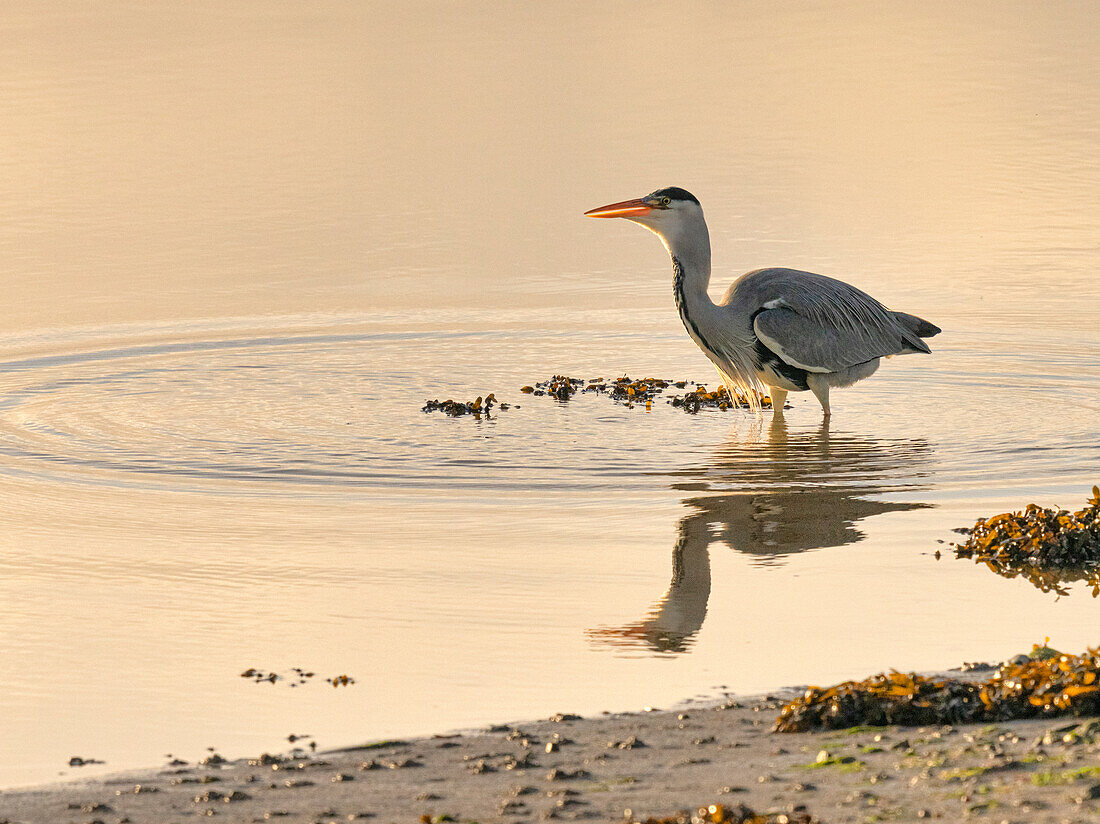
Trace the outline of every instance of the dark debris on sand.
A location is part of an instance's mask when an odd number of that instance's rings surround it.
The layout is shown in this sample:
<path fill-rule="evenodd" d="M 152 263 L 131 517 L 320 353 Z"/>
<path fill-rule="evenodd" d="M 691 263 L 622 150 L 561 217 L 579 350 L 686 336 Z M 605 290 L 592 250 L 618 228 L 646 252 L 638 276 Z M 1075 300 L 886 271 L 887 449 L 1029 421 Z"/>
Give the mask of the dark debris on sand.
<path fill-rule="evenodd" d="M 726 805 L 722 804 L 713 804 L 692 810 L 685 810 L 663 817 L 651 817 L 639 819 L 629 815 L 624 819 L 628 824 L 814 824 L 821 820 L 813 818 L 805 809 L 795 809 L 790 812 L 778 812 L 758 813 L 743 804 Z"/>
<path fill-rule="evenodd" d="M 1087 507 L 1075 512 L 1043 508 L 1031 503 L 1021 512 L 1005 513 L 977 521 L 974 526 L 964 531 L 967 540 L 951 545 L 956 557 L 973 559 L 986 565 L 997 574 L 1010 578 L 1021 576 L 1042 590 L 1066 594 L 1065 583 L 1083 579 L 1091 586 L 1093 597 L 1100 595 L 1100 488 L 1094 486 Z"/>
<path fill-rule="evenodd" d="M 442 412 L 452 417 L 457 417 L 469 414 L 480 420 L 482 415 L 490 419 L 492 410 L 495 404 L 502 411 L 511 408 L 511 404 L 498 402 L 494 394 L 490 393 L 483 398 L 479 395 L 474 401 L 461 402 L 450 399 L 444 400 L 427 400 L 425 406 L 421 410 L 426 413 L 437 411 Z"/>
<path fill-rule="evenodd" d="M 712 391 L 707 391 L 706 387 L 691 381 L 651 378 L 636 379 L 625 376 L 612 380 L 601 378 L 576 378 L 557 374 L 550 379 L 522 387 L 521 392 L 538 396 L 549 396 L 561 401 L 567 401 L 578 392 L 601 394 L 630 408 L 640 405 L 650 410 L 653 401 L 670 387 L 689 390 L 681 395 L 672 395 L 666 400 L 670 405 L 690 413 L 695 413 L 703 409 L 725 410 L 750 407 L 749 398 L 739 393 L 730 393 L 723 385 Z M 771 398 L 764 397 L 761 404 L 765 408 L 771 408 Z"/>
<path fill-rule="evenodd" d="M 1052 717 L 1062 715 L 1100 715 L 1100 649 L 1090 649 L 1078 656 L 1050 652 L 1042 657 L 1006 662 L 985 682 L 933 677 L 895 672 L 877 675 L 860 682 L 848 681 L 826 689 L 811 687 L 800 697 L 784 705 L 773 729 L 779 732 L 802 732 L 818 728 L 842 729 L 862 725 L 880 726 L 889 725 L 917 726 Z"/>

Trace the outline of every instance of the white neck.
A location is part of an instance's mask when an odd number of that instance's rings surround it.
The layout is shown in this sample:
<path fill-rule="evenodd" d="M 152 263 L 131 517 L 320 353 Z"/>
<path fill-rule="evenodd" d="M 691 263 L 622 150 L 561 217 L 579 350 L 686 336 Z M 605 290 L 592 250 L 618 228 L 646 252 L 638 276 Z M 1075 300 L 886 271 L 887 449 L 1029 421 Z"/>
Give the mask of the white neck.
<path fill-rule="evenodd" d="M 713 306 L 708 293 L 711 270 L 711 252 L 709 232 L 700 209 L 698 212 L 668 226 L 652 227 L 653 231 L 660 236 L 671 257 L 679 263 L 683 273 L 683 288 L 689 313 L 696 309 L 704 311 Z"/>

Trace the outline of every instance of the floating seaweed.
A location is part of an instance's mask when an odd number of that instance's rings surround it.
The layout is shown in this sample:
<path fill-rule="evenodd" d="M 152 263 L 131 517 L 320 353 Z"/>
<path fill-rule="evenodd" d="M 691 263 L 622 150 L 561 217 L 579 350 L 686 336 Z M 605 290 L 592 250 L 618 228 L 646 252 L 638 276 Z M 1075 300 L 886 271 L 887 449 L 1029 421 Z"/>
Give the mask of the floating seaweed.
<path fill-rule="evenodd" d="M 1003 665 L 986 681 L 977 681 L 930 677 L 893 671 L 858 682 L 848 681 L 826 689 L 810 686 L 802 696 L 784 705 L 773 729 L 779 732 L 801 732 L 821 727 L 839 729 L 862 725 L 889 725 L 918 726 L 946 723 L 994 722 L 1014 719 L 1070 715 L 1100 715 L 1100 648 L 1091 648 L 1079 656 L 1063 654 L 1013 659 Z"/>
<path fill-rule="evenodd" d="M 715 390 L 709 393 L 704 386 L 700 386 L 693 392 L 671 398 L 669 402 L 676 408 L 682 408 L 692 415 L 705 408 L 718 409 L 722 411 L 733 408 L 750 408 L 750 399 L 742 393 L 736 392 L 731 393 L 725 386 L 721 385 Z M 761 400 L 762 407 L 766 409 L 772 407 L 772 402 L 770 396 L 764 396 Z"/>
<path fill-rule="evenodd" d="M 684 810 L 662 818 L 651 817 L 640 819 L 628 814 L 624 820 L 630 824 L 814 824 L 819 821 L 802 808 L 786 813 L 778 812 L 758 813 L 742 804 L 728 805 L 714 804 L 691 810 Z"/>
<path fill-rule="evenodd" d="M 487 418 L 491 418 L 491 412 L 495 404 L 502 411 L 511 408 L 511 404 L 498 402 L 494 394 L 490 393 L 483 398 L 479 395 L 474 401 L 460 402 L 449 399 L 443 401 L 437 400 L 428 400 L 422 409 L 425 413 L 439 411 L 453 417 L 469 414 L 474 415 L 478 420 L 483 415 Z"/>
<path fill-rule="evenodd" d="M 307 683 L 317 675 L 313 671 L 309 671 L 296 667 L 290 669 L 289 673 L 282 674 L 250 667 L 241 673 L 240 677 L 251 680 L 255 683 L 268 683 L 287 682 L 290 687 L 296 687 Z M 347 675 L 339 675 L 331 678 L 326 678 L 325 682 L 335 687 L 342 686 L 348 686 L 355 683 L 355 679 Z M 298 738 L 304 738 L 309 736 L 292 736 L 289 740 L 293 743 Z"/>
<path fill-rule="evenodd" d="M 650 377 L 637 379 L 625 376 L 612 380 L 601 378 L 578 378 L 561 375 L 556 375 L 548 380 L 522 387 L 521 392 L 538 396 L 549 396 L 561 401 L 567 401 L 578 392 L 605 395 L 615 401 L 631 408 L 643 404 L 648 412 L 652 407 L 652 402 L 668 388 L 688 389 L 694 387 L 684 394 L 671 396 L 667 402 L 690 413 L 695 413 L 705 408 L 721 410 L 750 407 L 749 399 L 741 393 L 731 393 L 723 386 L 708 392 L 705 386 L 691 381 L 664 379 Z M 771 408 L 771 399 L 765 396 L 762 401 L 765 408 Z"/>
<path fill-rule="evenodd" d="M 267 682 L 272 684 L 279 680 L 282 680 L 283 677 L 274 672 L 268 672 L 255 668 L 250 667 L 241 673 L 241 678 L 251 679 L 256 683 Z"/>
<path fill-rule="evenodd" d="M 634 379 L 624 376 L 614 380 L 609 380 L 601 377 L 588 379 L 557 375 L 549 379 L 521 388 L 521 392 L 538 396 L 550 396 L 561 401 L 567 401 L 578 392 L 602 394 L 627 405 L 632 405 L 636 402 L 650 402 L 657 395 L 674 382 L 655 378 Z M 688 384 L 682 381 L 675 384 L 682 388 Z"/>
<path fill-rule="evenodd" d="M 602 379 L 591 380 L 585 388 L 585 392 L 595 392 L 599 394 L 606 394 L 614 401 L 630 406 L 640 402 L 649 404 L 669 386 L 678 383 L 682 388 L 687 382 L 676 382 L 655 378 L 632 379 L 626 375 L 610 382 L 606 382 Z"/>
<path fill-rule="evenodd" d="M 959 530 L 968 536 L 964 543 L 951 544 L 957 558 L 971 558 L 1006 578 L 1023 577 L 1043 591 L 1067 594 L 1066 583 L 1084 579 L 1091 587 L 1093 596 L 1100 595 L 1100 488 L 1094 486 L 1087 507 L 1075 512 L 1042 508 L 1031 503 L 1021 512 L 1004 513 L 987 519 L 979 519 L 971 529 Z"/>

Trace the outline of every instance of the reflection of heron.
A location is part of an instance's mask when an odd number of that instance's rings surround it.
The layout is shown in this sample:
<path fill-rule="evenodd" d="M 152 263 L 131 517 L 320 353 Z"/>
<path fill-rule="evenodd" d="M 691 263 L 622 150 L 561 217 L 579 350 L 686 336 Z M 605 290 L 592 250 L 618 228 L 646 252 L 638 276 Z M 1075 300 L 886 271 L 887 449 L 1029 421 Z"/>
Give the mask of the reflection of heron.
<path fill-rule="evenodd" d="M 673 550 L 671 583 L 663 597 L 650 609 L 642 620 L 622 627 L 603 627 L 587 631 L 589 638 L 597 642 L 620 646 L 644 646 L 661 652 L 684 652 L 705 619 L 711 586 L 711 576 L 708 547 L 713 538 L 710 533 L 710 521 L 698 515 L 692 515 L 682 519 L 678 527 L 679 537 Z"/>
<path fill-rule="evenodd" d="M 781 417 L 774 420 L 765 443 L 730 442 L 711 465 L 686 473 L 712 484 L 745 483 L 745 469 L 750 465 L 758 469 L 748 480 L 758 490 L 692 497 L 684 501 L 694 511 L 679 522 L 670 587 L 640 621 L 620 627 L 603 627 L 587 632 L 592 641 L 618 646 L 643 646 L 662 652 L 685 652 L 705 619 L 711 586 L 709 545 L 717 540 L 737 551 L 755 556 L 763 563 L 775 563 L 782 556 L 813 549 L 845 545 L 864 539 L 857 522 L 878 514 L 924 508 L 927 504 L 870 500 L 866 497 L 914 487 L 919 474 L 911 467 L 928 456 L 928 446 L 922 442 L 890 442 L 845 438 L 831 440 L 826 425 L 815 433 L 788 437 L 786 423 Z M 839 479 L 836 486 L 814 486 L 820 473 Z"/>
<path fill-rule="evenodd" d="M 638 199 L 613 204 L 588 211 L 587 216 L 605 218 L 622 217 L 642 225 L 661 237 L 673 260 L 675 302 L 688 333 L 725 378 L 728 387 L 742 391 L 756 407 L 766 384 L 775 409 L 781 410 L 788 391 L 812 391 L 829 417 L 829 388 L 848 386 L 876 372 L 881 358 L 899 354 L 931 352 L 922 339 L 942 330 L 917 316 L 891 311 L 862 291 L 841 281 L 808 272 L 778 268 L 761 269 L 745 274 L 734 283 L 718 305 L 707 295 L 712 266 L 709 234 L 698 199 L 685 190 L 672 186 Z"/>

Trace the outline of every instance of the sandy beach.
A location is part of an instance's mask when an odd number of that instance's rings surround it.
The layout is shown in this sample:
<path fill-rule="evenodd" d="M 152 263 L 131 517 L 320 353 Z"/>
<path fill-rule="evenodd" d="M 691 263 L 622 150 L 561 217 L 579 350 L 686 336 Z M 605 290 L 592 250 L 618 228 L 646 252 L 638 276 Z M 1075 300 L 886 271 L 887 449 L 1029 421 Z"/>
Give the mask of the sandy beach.
<path fill-rule="evenodd" d="M 1026 720 L 989 725 L 863 728 L 787 735 L 770 731 L 784 693 L 769 696 L 589 718 L 560 713 L 548 719 L 404 741 L 377 742 L 355 748 L 315 753 L 300 750 L 228 762 L 215 755 L 205 763 L 172 765 L 164 768 L 0 793 L 0 822 L 7 824 L 157 824 L 209 816 L 225 822 L 461 821 L 504 822 L 549 820 L 644 820 L 706 805 L 745 806 L 778 821 L 799 821 L 799 812 L 825 822 L 921 821 L 1088 822 L 1100 816 L 1100 722 L 1094 719 Z"/>

